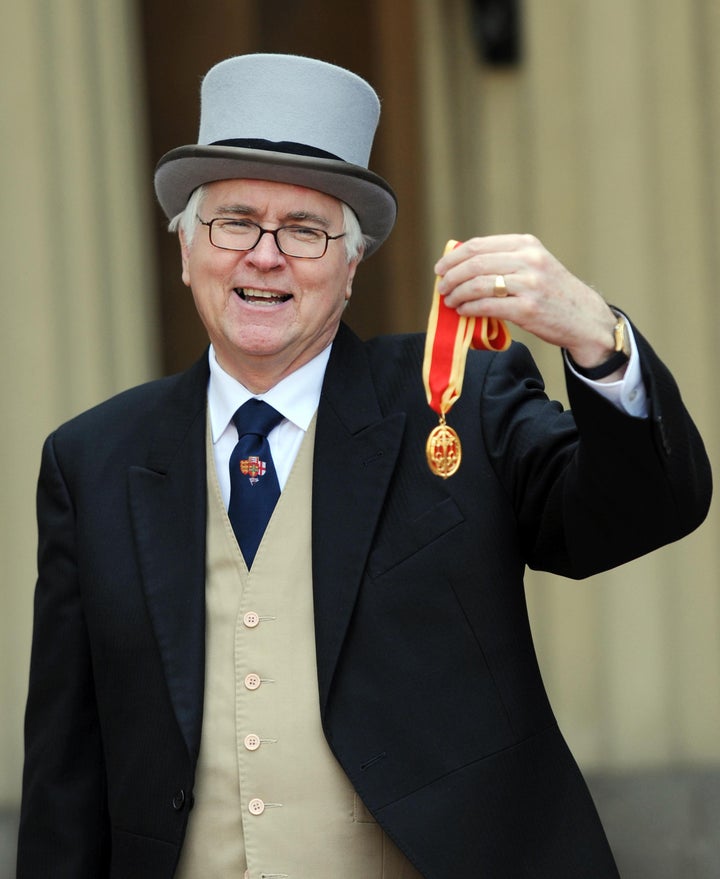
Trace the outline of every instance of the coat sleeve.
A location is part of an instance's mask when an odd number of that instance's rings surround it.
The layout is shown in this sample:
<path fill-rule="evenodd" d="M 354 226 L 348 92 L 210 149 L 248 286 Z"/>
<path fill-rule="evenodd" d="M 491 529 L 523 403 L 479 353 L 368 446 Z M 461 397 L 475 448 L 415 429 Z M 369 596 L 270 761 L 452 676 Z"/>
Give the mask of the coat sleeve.
<path fill-rule="evenodd" d="M 624 413 L 566 370 L 571 411 L 547 402 L 541 377 L 528 356 L 523 356 L 522 345 L 511 357 L 497 356 L 488 374 L 483 398 L 485 438 L 495 469 L 510 494 L 527 563 L 531 567 L 580 579 L 622 564 L 687 535 L 706 517 L 712 493 L 711 469 L 701 437 L 685 407 L 675 381 L 644 338 L 635 330 L 650 409 L 648 418 L 636 418 Z"/>
<path fill-rule="evenodd" d="M 39 535 L 38 564 L 29 688 L 25 722 L 25 762 L 18 851 L 17 879 L 38 879 L 51 875 L 60 879 L 98 879 L 108 874 L 109 839 L 105 774 L 89 644 L 77 574 L 75 538 L 75 515 L 72 500 L 55 454 L 53 437 L 45 442 L 38 486 L 37 505 Z"/>

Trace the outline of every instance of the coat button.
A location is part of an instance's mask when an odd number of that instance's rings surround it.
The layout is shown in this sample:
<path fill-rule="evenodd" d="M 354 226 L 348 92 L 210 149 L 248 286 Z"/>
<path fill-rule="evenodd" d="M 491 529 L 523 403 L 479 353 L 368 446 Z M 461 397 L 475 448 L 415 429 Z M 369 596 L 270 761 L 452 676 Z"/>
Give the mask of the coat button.
<path fill-rule="evenodd" d="M 173 809 L 177 811 L 181 811 L 184 807 L 186 798 L 184 789 L 179 789 L 174 795 L 172 799 L 172 803 Z"/>
<path fill-rule="evenodd" d="M 261 679 L 259 675 L 255 673 L 249 673 L 244 680 L 245 687 L 249 690 L 255 690 L 259 688 L 261 684 Z"/>

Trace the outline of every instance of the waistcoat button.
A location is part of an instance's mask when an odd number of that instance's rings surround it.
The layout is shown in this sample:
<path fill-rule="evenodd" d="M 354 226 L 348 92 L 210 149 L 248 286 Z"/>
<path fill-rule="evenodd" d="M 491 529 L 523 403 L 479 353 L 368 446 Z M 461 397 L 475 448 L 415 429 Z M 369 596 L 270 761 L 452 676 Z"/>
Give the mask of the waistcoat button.
<path fill-rule="evenodd" d="M 249 628 L 256 628 L 259 624 L 259 615 L 253 611 L 249 611 L 244 614 L 243 621 L 244 625 Z"/>
<path fill-rule="evenodd" d="M 257 816 L 262 814 L 265 809 L 265 805 L 262 799 L 258 798 L 254 798 L 248 802 L 248 809 L 250 813 Z"/>
<path fill-rule="evenodd" d="M 248 734 L 244 740 L 244 744 L 247 750 L 253 751 L 257 750 L 260 746 L 261 742 L 259 737 L 255 734 Z"/>
<path fill-rule="evenodd" d="M 183 809 L 185 802 L 185 793 L 183 789 L 181 789 L 175 793 L 172 799 L 172 805 L 175 811 L 179 811 Z"/>

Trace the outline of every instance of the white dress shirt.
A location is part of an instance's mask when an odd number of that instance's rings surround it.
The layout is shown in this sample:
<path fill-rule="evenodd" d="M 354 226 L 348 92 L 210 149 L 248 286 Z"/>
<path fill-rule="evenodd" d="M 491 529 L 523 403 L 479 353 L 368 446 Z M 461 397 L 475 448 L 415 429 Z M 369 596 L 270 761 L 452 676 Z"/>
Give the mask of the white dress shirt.
<path fill-rule="evenodd" d="M 330 345 L 313 359 L 289 375 L 264 394 L 254 394 L 223 370 L 216 359 L 214 350 L 211 345 L 209 353 L 210 377 L 208 392 L 208 405 L 216 470 L 224 503 L 228 508 L 230 495 L 229 460 L 239 437 L 232 418 L 239 407 L 252 397 L 264 400 L 284 416 L 284 420 L 269 433 L 268 439 L 281 491 L 284 487 L 305 434 L 318 407 L 324 375 L 331 349 Z"/>

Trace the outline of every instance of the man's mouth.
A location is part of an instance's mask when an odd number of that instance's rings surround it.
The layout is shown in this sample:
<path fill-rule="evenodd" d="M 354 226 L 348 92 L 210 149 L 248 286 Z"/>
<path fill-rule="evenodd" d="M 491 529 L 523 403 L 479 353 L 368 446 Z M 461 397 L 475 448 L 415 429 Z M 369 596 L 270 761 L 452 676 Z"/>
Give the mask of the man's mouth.
<path fill-rule="evenodd" d="M 252 288 L 235 288 L 235 292 L 243 301 L 256 304 L 268 305 L 272 305 L 284 303 L 292 298 L 291 294 L 284 294 L 271 291 Z"/>

